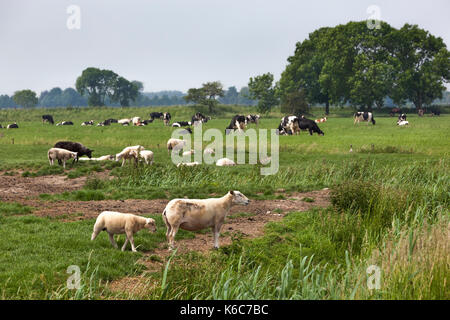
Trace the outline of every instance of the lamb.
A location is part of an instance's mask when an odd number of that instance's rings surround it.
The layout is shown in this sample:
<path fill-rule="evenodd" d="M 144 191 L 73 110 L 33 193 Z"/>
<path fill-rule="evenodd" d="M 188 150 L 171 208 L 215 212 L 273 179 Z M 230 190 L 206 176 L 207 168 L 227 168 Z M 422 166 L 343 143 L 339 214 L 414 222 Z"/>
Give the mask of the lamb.
<path fill-rule="evenodd" d="M 116 154 L 116 161 L 118 161 L 122 159 L 122 168 L 124 165 L 126 160 L 130 160 L 130 161 L 134 158 L 136 166 L 139 157 L 140 151 L 144 150 L 143 146 L 138 145 L 136 146 L 132 146 L 124 148 L 121 153 Z"/>
<path fill-rule="evenodd" d="M 167 146 L 169 157 L 172 150 L 179 150 L 183 148 L 186 143 L 186 141 L 179 139 L 172 138 L 168 140 L 167 145 Z"/>
<path fill-rule="evenodd" d="M 57 158 L 58 162 L 62 161 L 64 169 L 66 168 L 66 161 L 72 158 L 75 159 L 77 156 L 77 152 L 73 152 L 65 149 L 57 148 L 52 148 L 48 150 L 48 157 L 50 165 L 53 166 L 55 158 L 56 160 Z"/>
<path fill-rule="evenodd" d="M 81 158 L 78 160 L 91 161 L 100 161 L 115 160 L 115 155 L 104 155 L 106 156 L 102 156 L 97 158 Z"/>
<path fill-rule="evenodd" d="M 186 156 L 190 156 L 194 154 L 195 154 L 195 150 L 191 149 L 191 150 L 183 152 L 183 154 L 181 155 Z"/>
<path fill-rule="evenodd" d="M 233 160 L 226 158 L 222 158 L 216 161 L 216 166 L 235 166 L 236 164 Z"/>
<path fill-rule="evenodd" d="M 153 160 L 154 154 L 152 151 L 148 150 L 142 150 L 138 156 L 139 158 L 139 156 L 144 160 L 146 164 L 150 164 L 151 165 L 153 164 Z M 137 152 L 136 151 L 132 151 L 135 152 L 137 156 Z"/>
<path fill-rule="evenodd" d="M 93 232 L 91 238 L 92 242 L 102 230 L 108 233 L 111 244 L 117 249 L 118 247 L 113 236 L 115 234 L 126 234 L 126 238 L 121 250 L 124 251 L 129 241 L 133 252 L 137 252 L 134 243 L 133 235 L 140 230 L 145 228 L 152 232 L 156 232 L 156 225 L 155 220 L 151 218 L 147 218 L 131 214 L 109 211 L 102 211 L 97 218 L 93 228 Z"/>
<path fill-rule="evenodd" d="M 214 149 L 210 148 L 205 148 L 204 153 L 205 154 L 214 154 L 215 153 Z"/>
<path fill-rule="evenodd" d="M 169 244 L 170 249 L 174 249 L 174 239 L 179 228 L 190 231 L 196 231 L 211 227 L 214 234 L 214 248 L 219 248 L 219 236 L 222 225 L 233 204 L 242 205 L 248 205 L 250 200 L 239 191 L 229 191 L 226 195 L 220 198 L 213 198 L 201 200 L 195 199 L 174 199 L 169 202 L 162 213 L 163 219 L 167 227 L 166 237 Z"/>

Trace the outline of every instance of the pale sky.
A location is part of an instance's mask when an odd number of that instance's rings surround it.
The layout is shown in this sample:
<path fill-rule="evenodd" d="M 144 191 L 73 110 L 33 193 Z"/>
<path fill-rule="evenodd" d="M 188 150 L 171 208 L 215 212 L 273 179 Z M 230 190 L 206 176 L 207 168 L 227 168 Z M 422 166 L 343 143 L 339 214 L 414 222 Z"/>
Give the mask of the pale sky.
<path fill-rule="evenodd" d="M 250 77 L 269 72 L 273 73 L 277 81 L 286 64 L 286 59 L 294 53 L 296 42 L 306 39 L 309 33 L 321 27 L 368 19 L 367 7 L 377 5 L 381 11 L 381 19 L 398 28 L 407 23 L 416 24 L 435 35 L 443 38 L 448 48 L 450 43 L 450 0 L 397 0 L 393 1 L 369 0 L 345 0 L 341 1 L 325 0 L 304 1 L 284 0 L 153 0 L 0 0 L 0 94 L 13 94 L 15 90 L 30 89 L 39 93 L 57 86 L 63 88 L 74 87 L 76 79 L 86 67 L 109 69 L 130 80 L 143 81 L 145 91 L 174 90 L 186 91 L 208 81 L 221 81 L 225 88 L 233 85 L 239 88 L 246 85 Z M 69 16 L 66 9 L 71 5 L 78 5 L 81 11 L 81 25 L 79 30 L 68 30 L 67 23 Z"/>

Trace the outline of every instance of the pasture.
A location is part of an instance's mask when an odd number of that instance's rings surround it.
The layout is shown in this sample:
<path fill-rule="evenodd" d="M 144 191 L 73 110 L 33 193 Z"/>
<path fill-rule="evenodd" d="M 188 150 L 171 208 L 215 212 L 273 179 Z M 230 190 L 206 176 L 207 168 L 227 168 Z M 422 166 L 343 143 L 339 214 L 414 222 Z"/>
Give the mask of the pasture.
<path fill-rule="evenodd" d="M 108 118 L 129 118 L 135 115 L 147 120 L 151 111 L 170 111 L 173 121 L 189 121 L 196 110 L 192 107 L 167 107 L 163 108 L 95 108 L 16 110 L 0 110 L 0 124 L 18 123 L 19 129 L 0 129 L 0 252 L 0 296 L 4 299 L 22 298 L 39 299 L 113 299 L 120 298 L 165 299 L 450 299 L 448 275 L 450 251 L 448 246 L 450 190 L 449 168 L 450 134 L 450 116 L 426 117 L 408 115 L 409 127 L 397 127 L 395 117 L 375 115 L 376 125 L 362 123 L 354 126 L 350 111 L 343 111 L 320 124 L 324 137 L 303 132 L 296 136 L 279 136 L 279 170 L 276 175 L 260 176 L 260 165 L 241 165 L 234 167 L 217 167 L 205 164 L 194 168 L 176 168 L 167 153 L 166 144 L 174 128 L 164 126 L 160 119 L 145 127 L 123 127 L 117 124 L 105 127 L 82 127 L 80 122 L 93 120 L 97 123 Z M 220 196 L 233 189 L 240 191 L 253 201 L 251 208 L 239 206 L 227 220 L 222 230 L 222 236 L 228 239 L 219 250 L 212 250 L 211 231 L 192 232 L 180 231 L 175 239 L 181 248 L 173 255 L 168 253 L 161 213 L 165 203 L 175 197 L 203 198 Z M 115 207 L 156 219 L 158 230 L 155 234 L 142 231 L 135 236 L 138 253 L 113 249 L 104 232 L 92 243 L 90 237 L 96 214 Z M 154 152 L 155 165 L 124 166 L 116 162 L 94 163 L 82 161 L 64 170 L 60 167 L 49 167 L 46 151 L 60 140 L 77 141 L 94 150 L 93 157 L 119 153 L 124 147 L 139 144 Z M 216 128 L 223 132 L 233 115 L 256 113 L 248 108 L 221 106 L 217 114 L 202 129 Z M 81 289 L 73 290 L 66 288 L 66 268 L 77 264 L 82 270 Z M 366 269 L 370 264 L 381 267 L 381 290 L 368 290 Z M 258 129 L 276 129 L 282 115 L 277 110 L 261 118 Z M 74 126 L 54 126 L 41 123 L 41 114 L 52 114 L 56 121 L 74 121 Z M 59 182 L 56 186 L 34 188 L 33 183 Z M 252 221 L 261 229 L 251 231 Z M 322 111 L 312 110 L 319 118 Z M 119 247 L 125 238 L 120 235 Z"/>

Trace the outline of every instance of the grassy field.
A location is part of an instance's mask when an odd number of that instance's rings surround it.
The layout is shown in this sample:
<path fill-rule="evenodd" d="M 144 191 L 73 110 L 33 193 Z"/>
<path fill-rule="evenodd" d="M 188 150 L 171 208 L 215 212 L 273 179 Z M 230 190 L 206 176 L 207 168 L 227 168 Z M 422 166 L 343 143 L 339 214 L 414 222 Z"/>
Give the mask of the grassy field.
<path fill-rule="evenodd" d="M 147 284 L 139 294 L 111 292 L 105 282 L 128 276 L 142 275 L 143 269 L 142 260 L 161 259 L 152 255 L 152 250 L 165 241 L 163 224 L 158 213 L 154 212 L 159 228 L 157 234 L 140 234 L 141 253 L 121 252 L 113 249 L 104 234 L 92 244 L 89 240 L 93 219 L 71 222 L 33 216 L 33 208 L 14 203 L 0 203 L 0 252 L 0 292 L 2 298 L 85 299 L 109 298 L 180 299 L 450 299 L 448 272 L 450 267 L 449 228 L 450 181 L 449 176 L 450 116 L 424 117 L 408 116 L 410 127 L 397 127 L 395 118 L 375 115 L 376 125 L 353 125 L 350 111 L 340 113 L 319 126 L 325 133 L 325 137 L 303 133 L 298 136 L 280 136 L 280 167 L 277 175 L 260 176 L 259 165 L 245 165 L 229 168 L 205 165 L 195 168 L 176 168 L 170 161 L 165 145 L 173 130 L 158 121 L 146 127 L 80 127 L 81 121 L 140 116 L 146 119 L 153 108 L 92 108 L 94 109 L 18 110 L 0 111 L 0 123 L 4 125 L 16 120 L 21 128 L 14 130 L 0 129 L 0 174 L 28 176 L 66 174 L 70 178 L 87 175 L 94 171 L 110 170 L 113 180 L 88 179 L 82 190 L 54 195 L 41 194 L 41 200 L 154 199 L 180 197 L 206 197 L 233 189 L 239 190 L 252 199 L 289 198 L 289 192 L 316 190 L 326 187 L 332 189 L 331 204 L 327 209 L 290 213 L 280 222 L 267 224 L 264 236 L 254 239 L 236 238 L 231 245 L 206 255 L 195 253 L 176 255 L 161 272 L 146 273 Z M 94 150 L 94 156 L 117 153 L 126 146 L 140 144 L 155 152 L 155 165 L 119 168 L 117 163 L 96 164 L 80 162 L 64 172 L 60 167 L 49 168 L 45 153 L 58 140 L 78 141 Z M 203 127 L 224 130 L 233 114 L 254 112 L 237 107 L 221 107 L 219 114 Z M 68 290 L 65 286 L 68 265 L 79 265 L 83 273 L 81 290 Z M 366 269 L 370 264 L 381 267 L 381 290 L 368 290 Z M 190 107 L 159 108 L 160 111 L 170 110 L 174 121 L 188 121 L 194 112 Z M 71 120 L 76 126 L 58 127 L 40 123 L 40 115 L 51 113 L 56 121 Z M 263 117 L 258 128 L 277 128 L 281 115 L 276 110 L 267 117 Z M 176 239 L 193 237 L 191 233 L 181 232 Z"/>

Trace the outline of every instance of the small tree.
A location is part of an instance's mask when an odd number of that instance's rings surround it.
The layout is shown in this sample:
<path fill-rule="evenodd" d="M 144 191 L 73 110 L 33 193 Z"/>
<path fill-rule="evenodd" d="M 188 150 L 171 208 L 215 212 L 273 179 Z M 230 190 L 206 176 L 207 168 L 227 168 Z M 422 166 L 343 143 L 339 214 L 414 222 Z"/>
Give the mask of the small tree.
<path fill-rule="evenodd" d="M 278 102 L 275 92 L 275 87 L 273 83 L 274 78 L 271 73 L 267 73 L 260 76 L 256 76 L 255 78 L 250 78 L 248 86 L 249 88 L 250 98 L 258 100 L 257 108 L 258 112 L 264 113 L 268 113 Z"/>
<path fill-rule="evenodd" d="M 223 85 L 218 81 L 213 82 L 208 82 L 204 84 L 201 88 L 192 88 L 188 90 L 187 95 L 183 97 L 187 102 L 191 102 L 207 106 L 210 113 L 213 113 L 216 106 L 218 102 L 216 98 L 224 96 Z"/>
<path fill-rule="evenodd" d="M 17 105 L 23 106 L 25 108 L 29 108 L 34 107 L 36 106 L 38 102 L 38 97 L 37 99 L 36 93 L 30 90 L 22 90 L 20 91 L 16 91 L 12 97 L 14 101 Z"/>

